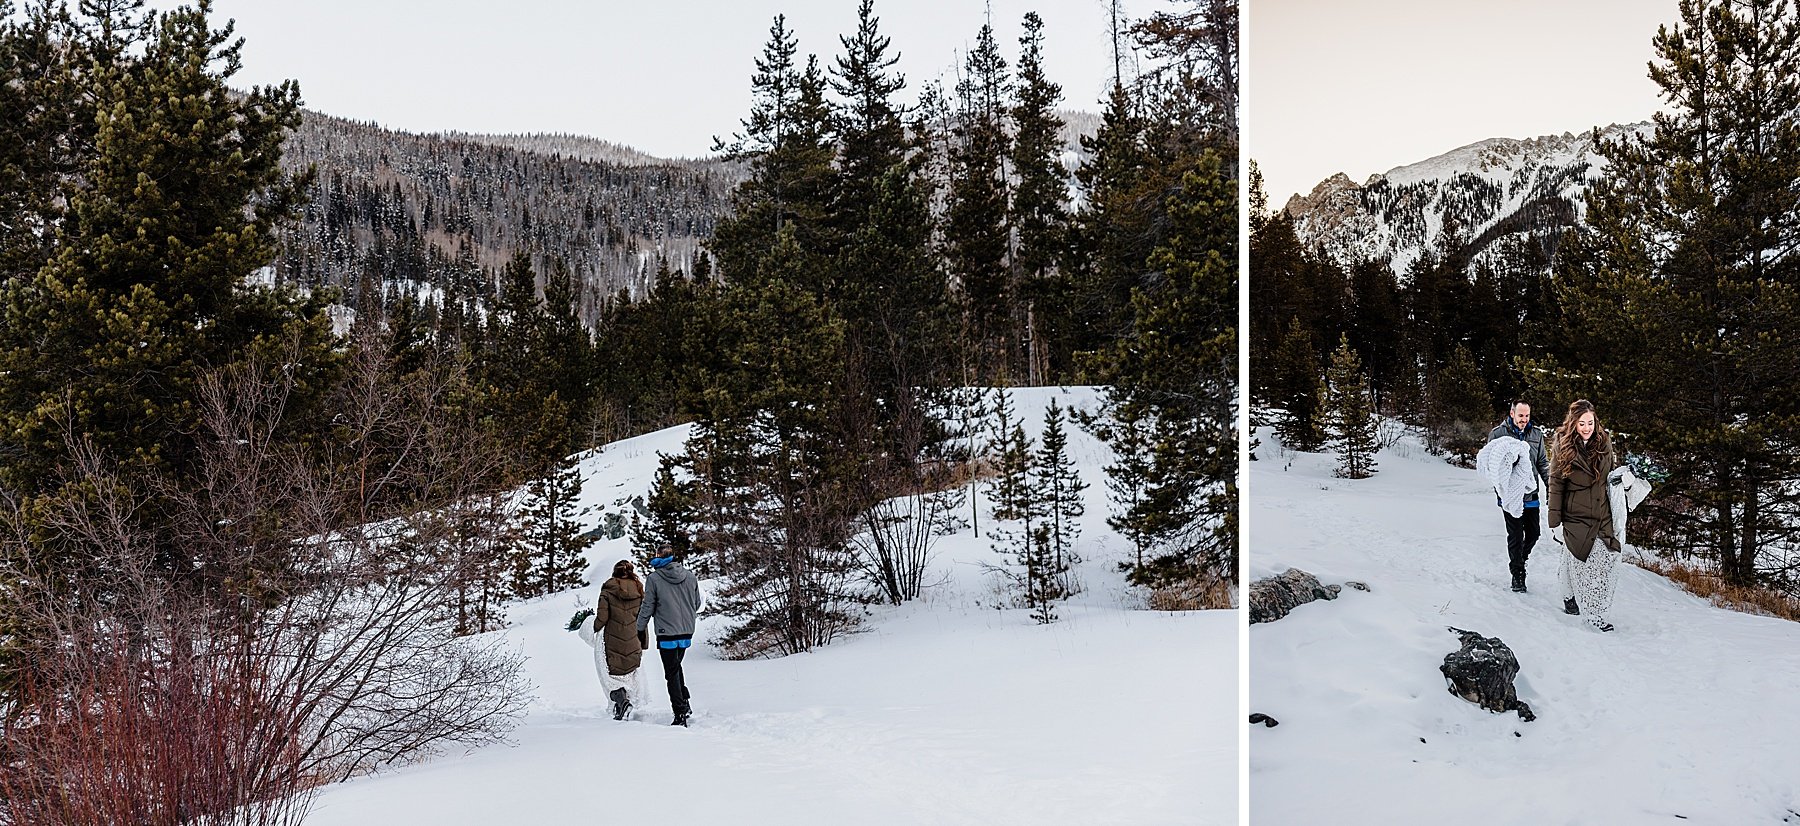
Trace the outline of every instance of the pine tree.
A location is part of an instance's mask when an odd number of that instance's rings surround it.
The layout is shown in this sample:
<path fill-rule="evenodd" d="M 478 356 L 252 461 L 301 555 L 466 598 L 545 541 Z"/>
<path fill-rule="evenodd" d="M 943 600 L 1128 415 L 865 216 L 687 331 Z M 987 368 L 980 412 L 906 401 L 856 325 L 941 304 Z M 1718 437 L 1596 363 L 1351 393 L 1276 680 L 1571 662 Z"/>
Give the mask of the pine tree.
<path fill-rule="evenodd" d="M 1467 349 L 1459 343 L 1452 346 L 1448 362 L 1439 374 L 1431 394 L 1431 414 L 1428 421 L 1438 446 L 1450 452 L 1459 463 L 1468 464 L 1485 443 L 1488 430 L 1494 417 L 1492 394 Z"/>
<path fill-rule="evenodd" d="M 520 543 L 513 567 L 513 592 L 516 597 L 531 598 L 587 585 L 585 577 L 589 565 L 584 552 L 598 537 L 581 530 L 580 521 L 592 509 L 578 507 L 583 483 L 576 457 L 571 455 L 556 464 L 548 474 L 533 481 L 528 488 L 528 497 L 520 512 Z"/>
<path fill-rule="evenodd" d="M 1207 150 L 1181 178 L 1181 186 L 1163 204 L 1170 221 L 1167 237 L 1146 260 L 1154 279 L 1133 293 L 1133 333 L 1096 359 L 1093 368 L 1112 383 L 1101 413 L 1125 427 L 1142 427 L 1148 432 L 1149 472 L 1143 502 L 1126 516 L 1158 547 L 1149 561 L 1130 575 L 1134 582 L 1155 588 L 1172 587 L 1196 595 L 1209 584 L 1234 580 L 1237 560 L 1236 293 L 1237 186 L 1226 157 Z"/>
<path fill-rule="evenodd" d="M 1047 532 L 1039 533 L 1044 526 L 1043 498 L 1034 487 L 1034 458 L 1031 442 L 1017 423 L 1003 430 L 1008 415 L 997 415 L 995 437 L 991 445 L 994 451 L 995 471 L 991 494 L 993 526 L 989 531 L 991 548 L 1004 560 L 1001 565 L 989 567 L 1021 593 L 1021 602 L 1035 613 L 1050 601 L 1053 582 L 1048 575 L 1051 556 Z M 1003 409 L 1011 413 L 1009 403 Z"/>
<path fill-rule="evenodd" d="M 1510 360 L 1520 351 L 1520 318 L 1522 307 L 1508 305 L 1503 298 L 1499 275 L 1495 270 L 1494 257 L 1474 264 L 1465 299 L 1460 308 L 1459 325 L 1464 337 L 1463 342 L 1470 352 L 1491 396 L 1499 398 L 1515 395 L 1521 389 L 1515 380 Z"/>
<path fill-rule="evenodd" d="M 1781 0 L 1681 0 L 1678 21 L 1658 31 L 1650 76 L 1670 103 L 1648 134 L 1599 143 L 1609 173 L 1588 193 L 1587 227 L 1558 250 L 1559 321 L 1553 326 L 1557 348 L 1526 365 L 1535 392 L 1561 399 L 1589 398 L 1597 403 L 1603 424 L 1616 434 L 1629 434 L 1630 449 L 1655 456 L 1671 470 L 1645 515 L 1659 523 L 1668 546 L 1716 560 L 1726 582 L 1748 586 L 1770 576 L 1791 584 L 1792 573 L 1758 568 L 1769 549 L 1787 543 L 1794 534 L 1800 459 L 1792 438 L 1800 423 L 1800 230 L 1792 219 L 1800 209 L 1800 12 Z"/>
<path fill-rule="evenodd" d="M 1464 342 L 1463 309 L 1468 303 L 1470 291 L 1467 250 L 1461 240 L 1462 233 L 1453 218 L 1448 220 L 1435 246 L 1427 249 L 1409 266 L 1403 296 L 1408 313 L 1409 348 L 1418 355 L 1427 389 L 1435 387 L 1440 372 L 1448 367 L 1454 346 Z"/>
<path fill-rule="evenodd" d="M 1035 12 L 1028 12 L 1024 19 L 1014 104 L 1010 110 L 1013 138 L 1009 152 L 1014 182 L 1009 221 L 1015 229 L 1015 248 L 1009 257 L 1014 273 L 1011 292 L 1018 297 L 1014 307 L 1014 335 L 1020 343 L 1017 373 L 1035 386 L 1046 382 L 1051 366 L 1052 338 L 1065 338 L 1072 323 L 1066 299 L 1071 284 L 1057 266 L 1066 245 L 1068 187 L 1061 161 L 1064 146 L 1060 134 L 1063 123 L 1054 110 L 1061 97 L 1061 88 L 1044 76 L 1042 64 L 1043 22 Z"/>
<path fill-rule="evenodd" d="M 1282 411 L 1275 428 L 1284 445 L 1289 449 L 1303 451 L 1317 450 L 1324 442 L 1322 409 L 1325 399 L 1320 390 L 1323 372 L 1319 367 L 1312 337 L 1295 318 L 1291 322 L 1274 360 L 1275 379 L 1269 383 L 1271 399 Z"/>
<path fill-rule="evenodd" d="M 1161 63 L 1160 70 L 1149 73 L 1151 82 L 1173 88 L 1161 96 L 1174 105 L 1175 116 L 1167 120 L 1176 123 L 1186 122 L 1189 131 L 1217 130 L 1235 140 L 1238 128 L 1239 73 L 1239 0 L 1184 0 L 1185 9 L 1158 11 L 1132 27 L 1149 58 Z"/>
<path fill-rule="evenodd" d="M 1067 453 L 1067 434 L 1063 426 L 1065 418 L 1062 410 L 1053 399 L 1047 410 L 1039 448 L 1033 464 L 1036 475 L 1033 485 L 1043 500 L 1043 515 L 1047 546 L 1051 553 L 1047 572 L 1056 582 L 1063 594 L 1073 593 L 1073 584 L 1066 579 L 1069 568 L 1081 561 L 1073 548 L 1080 531 L 1078 520 L 1086 510 L 1081 494 L 1088 486 L 1081 479 L 1073 458 Z"/>
<path fill-rule="evenodd" d="M 844 100 L 832 121 L 840 149 L 829 219 L 845 243 L 843 260 L 833 262 L 832 289 L 820 297 L 832 302 L 850 325 L 852 345 L 869 349 L 868 362 L 880 374 L 870 378 L 878 395 L 900 389 L 915 369 L 929 382 L 934 381 L 952 332 L 943 318 L 948 286 L 931 249 L 929 192 L 918 175 L 921 159 L 901 120 L 906 111 L 893 97 L 905 88 L 905 78 L 893 70 L 899 55 L 889 55 L 890 39 L 880 34 L 872 0 L 861 0 L 857 34 L 839 39 L 846 51 L 833 68 L 831 87 Z"/>
<path fill-rule="evenodd" d="M 961 430 L 960 437 L 968 440 L 966 449 L 959 454 L 970 461 L 971 469 L 968 476 L 968 499 L 970 506 L 970 525 L 973 533 L 978 539 L 981 534 L 979 514 L 980 509 L 982 472 L 981 466 L 988 444 L 981 438 L 987 427 L 987 416 L 995 411 L 989 408 L 985 390 L 978 388 L 962 388 L 951 391 L 952 410 L 960 417 Z M 999 404 L 1010 404 L 1005 397 L 1006 391 L 1002 388 L 995 391 L 1000 398 Z"/>
<path fill-rule="evenodd" d="M 967 382 L 1005 378 L 1004 342 L 1017 296 L 1009 290 L 1009 256 L 1011 228 L 1007 220 L 1010 196 L 1005 167 L 1009 143 L 1003 99 L 1007 91 L 1006 63 L 995 42 L 991 26 L 984 24 L 966 61 L 964 74 L 956 87 L 958 105 L 949 156 L 950 184 L 942 231 L 945 259 L 957 282 L 964 316 L 964 345 L 968 355 Z"/>
<path fill-rule="evenodd" d="M 715 310 L 716 286 L 698 274 L 705 258 L 696 261 L 696 275 L 690 279 L 660 263 L 651 292 L 646 301 L 634 302 L 626 292 L 615 296 L 602 311 L 592 352 L 596 425 L 610 417 L 611 438 L 676 425 L 697 406 L 700 378 L 718 357 L 707 321 Z"/>
<path fill-rule="evenodd" d="M 491 420 L 510 437 L 507 445 L 515 461 L 514 476 L 532 478 L 548 472 L 549 466 L 563 454 L 567 420 L 566 406 L 554 395 L 549 376 L 551 370 L 543 336 L 548 320 L 538 293 L 537 276 L 530 253 L 520 250 L 502 268 L 498 294 L 486 327 L 487 350 L 482 356 L 480 377 L 489 393 Z"/>
<path fill-rule="evenodd" d="M 1028 591 L 1028 603 L 1031 609 L 1029 616 L 1040 624 L 1047 624 L 1056 621 L 1055 603 L 1069 595 L 1066 584 L 1067 578 L 1067 565 L 1056 561 L 1051 529 L 1049 523 L 1040 523 L 1036 529 L 1030 533 L 1027 555 L 1024 561 L 1028 577 L 1036 581 Z"/>
<path fill-rule="evenodd" d="M 1284 212 L 1266 217 L 1250 237 L 1249 300 L 1252 395 L 1261 403 L 1280 407 L 1297 401 L 1300 381 L 1294 371 L 1302 364 L 1297 351 L 1284 350 L 1297 325 L 1315 340 L 1325 342 L 1352 329 L 1344 309 L 1358 298 L 1340 269 L 1303 246 L 1297 235 L 1293 219 Z M 1309 389 L 1324 372 L 1318 367 L 1319 351 L 1314 347 L 1312 379 L 1304 382 Z"/>
<path fill-rule="evenodd" d="M 719 223 L 708 246 L 725 281 L 755 277 L 776 246 L 781 231 L 789 229 L 799 250 L 815 262 L 799 269 L 799 286 L 819 295 L 830 270 L 821 264 L 835 254 L 837 243 L 827 221 L 833 195 L 833 146 L 830 108 L 824 97 L 827 82 L 814 57 L 809 56 L 803 68 L 796 62 L 797 40 L 786 27 L 785 17 L 777 15 L 752 79 L 753 108 L 730 144 L 716 139 L 714 147 L 729 159 L 749 162 L 749 177 L 733 191 L 733 215 Z"/>
<path fill-rule="evenodd" d="M 1330 438 L 1340 458 L 1336 475 L 1350 479 L 1368 478 L 1376 469 L 1374 458 L 1377 440 L 1373 429 L 1376 425 L 1373 404 L 1359 358 L 1351 347 L 1347 336 L 1342 336 L 1333 357 L 1329 375 L 1330 401 L 1326 414 Z"/>
<path fill-rule="evenodd" d="M 1036 449 L 1019 424 L 1011 423 L 1011 402 L 1003 395 L 996 408 L 995 435 L 990 445 L 996 467 L 992 498 L 994 526 L 989 533 L 992 549 L 1004 559 L 1001 565 L 988 566 L 1015 590 L 1021 603 L 1040 624 L 1056 620 L 1055 603 L 1072 593 L 1069 570 L 1079 559 L 1072 548 L 1079 531 L 1076 521 L 1085 509 L 1079 494 L 1086 488 L 1068 454 L 1063 412 L 1055 403 L 1047 410 L 1043 440 Z"/>
<path fill-rule="evenodd" d="M 544 286 L 543 308 L 538 336 L 543 352 L 544 376 L 552 394 L 562 403 L 560 428 L 562 440 L 556 444 L 556 452 L 565 453 L 576 450 L 575 425 L 587 419 L 593 405 L 593 341 L 579 315 L 579 291 L 574 275 L 563 260 L 556 259 Z"/>
<path fill-rule="evenodd" d="M 1402 384 L 1407 356 L 1402 348 L 1405 326 L 1404 313 L 1400 306 L 1398 281 L 1392 269 L 1383 261 L 1370 261 L 1354 266 L 1350 275 L 1354 309 L 1346 331 L 1353 349 L 1364 356 L 1371 393 L 1378 411 L 1395 411 L 1392 394 Z"/>
<path fill-rule="evenodd" d="M 83 163 L 82 148 L 93 147 L 97 96 L 91 94 L 91 76 L 82 75 L 90 53 L 99 51 L 92 37 L 81 37 L 64 6 L 38 3 L 17 12 L 9 1 L 0 15 L 0 111 L 7 115 L 0 119 L 0 282 L 37 270 L 55 252 L 56 232 L 67 212 L 64 208 L 76 185 L 76 172 Z M 129 31 L 135 28 L 129 18 L 118 20 Z"/>
<path fill-rule="evenodd" d="M 946 280 L 931 250 L 928 195 L 903 165 L 897 165 L 876 182 L 872 202 L 862 207 L 863 222 L 852 231 L 843 254 L 833 263 L 845 273 L 845 288 L 834 306 L 846 325 L 846 352 L 837 381 L 846 415 L 839 418 L 840 437 L 846 444 L 867 446 L 858 453 L 864 468 L 854 477 L 863 481 L 861 495 L 866 506 L 916 490 L 927 483 L 928 469 L 948 454 L 951 435 L 937 413 L 951 406 L 956 347 L 954 311 Z"/>
<path fill-rule="evenodd" d="M 1007 466 L 1008 454 L 1014 447 L 1012 440 L 1014 430 L 1019 424 L 1010 388 L 994 388 L 994 404 L 986 410 L 994 416 L 986 424 L 986 434 L 981 453 L 995 464 L 996 476 L 990 484 L 990 498 L 996 511 L 1007 511 L 1011 505 L 1002 503 L 1017 503 L 1023 495 L 1020 486 L 1024 484 L 1021 469 Z"/>
<path fill-rule="evenodd" d="M 200 434 L 198 376 L 251 354 L 294 353 L 284 359 L 298 379 L 291 430 L 319 427 L 303 415 L 337 369 L 323 293 L 306 299 L 289 289 L 252 285 L 245 279 L 277 258 L 275 228 L 294 215 L 306 179 L 289 176 L 280 166 L 283 139 L 301 121 L 299 91 L 293 82 L 241 91 L 231 88 L 241 52 L 229 29 L 213 30 L 204 7 L 179 9 L 141 21 L 133 3 L 83 9 L 80 24 L 57 11 L 29 14 L 25 29 L 5 28 L 5 95 L 45 93 L 44 99 L 0 118 L 22 142 L 4 149 L 21 163 L 0 173 L 0 257 L 8 268 L 0 274 L 0 425 L 8 445 L 0 454 L 0 485 L 28 498 L 56 494 L 72 438 L 81 440 L 138 480 L 154 472 L 181 486 L 197 469 Z M 58 560 L 59 575 L 76 581 L 95 573 L 91 556 Z M 187 547 L 172 541 L 160 553 L 168 570 L 192 571 Z M 133 518 L 150 523 L 169 517 L 165 502 L 142 508 Z M 63 113 L 40 108 L 72 102 Z"/>
<path fill-rule="evenodd" d="M 699 576 L 711 576 L 716 574 L 716 559 L 696 559 L 692 540 L 696 492 L 693 480 L 677 480 L 674 470 L 685 467 L 684 456 L 658 453 L 659 466 L 645 503 L 649 516 L 648 522 L 634 515 L 631 530 L 631 545 L 645 561 L 663 548 L 673 549 L 679 558 L 687 560 Z"/>
<path fill-rule="evenodd" d="M 832 117 L 839 150 L 827 220 L 840 247 L 836 256 L 817 265 L 829 271 L 818 294 L 844 323 L 846 352 L 838 384 L 842 414 L 837 417 L 838 439 L 864 448 L 852 452 L 851 491 L 865 523 L 883 523 L 881 503 L 938 485 L 951 434 L 935 413 L 951 405 L 948 389 L 956 362 L 956 322 L 946 277 L 933 249 L 931 195 L 917 139 L 906 134 L 902 119 L 907 110 L 894 97 L 906 87 L 888 38 L 882 35 L 870 0 L 859 4 L 857 32 L 840 40 L 845 52 L 834 65 L 831 86 L 842 101 Z"/>
<path fill-rule="evenodd" d="M 1132 318 L 1131 294 L 1143 271 L 1154 236 L 1141 230 L 1146 222 L 1145 202 L 1157 200 L 1148 194 L 1147 167 L 1149 160 L 1144 143 L 1145 126 L 1130 88 L 1116 82 L 1110 91 L 1099 128 L 1093 136 L 1080 139 L 1088 158 L 1075 174 L 1083 195 L 1083 210 L 1076 216 L 1070 240 L 1071 277 L 1075 280 L 1073 351 L 1092 355 L 1129 333 Z"/>
<path fill-rule="evenodd" d="M 501 270 L 499 288 L 481 338 L 477 372 L 482 385 L 492 426 L 506 435 L 515 478 L 532 478 L 578 447 L 579 427 L 587 421 L 594 405 L 596 359 L 592 339 L 578 316 L 575 277 L 562 260 L 551 261 L 540 296 L 539 275 L 530 253 L 520 249 Z M 465 343 L 475 346 L 474 340 L 464 335 Z"/>
<path fill-rule="evenodd" d="M 912 147 L 902 123 L 904 111 L 892 98 L 906 88 L 905 77 L 894 70 L 900 55 L 889 54 L 891 39 L 881 34 L 872 0 L 861 0 L 858 7 L 858 25 L 854 36 L 839 36 L 845 53 L 835 61 L 831 74 L 831 87 L 844 101 L 837 116 L 835 130 L 840 147 L 839 178 L 833 215 L 840 220 L 859 220 L 862 207 L 874 201 L 876 184 L 898 165 L 907 164 Z"/>
<path fill-rule="evenodd" d="M 852 586 L 858 563 L 847 542 L 859 502 L 850 493 L 857 464 L 834 428 L 843 400 L 833 382 L 844 356 L 844 326 L 828 307 L 795 283 L 806 260 L 790 227 L 780 234 L 777 247 L 754 278 L 727 290 L 715 320 L 722 350 L 721 369 L 709 375 L 702 411 L 686 447 L 698 481 L 698 508 L 724 558 L 717 608 L 735 622 L 721 640 L 733 657 L 799 653 L 823 645 L 860 623 L 860 595 Z"/>

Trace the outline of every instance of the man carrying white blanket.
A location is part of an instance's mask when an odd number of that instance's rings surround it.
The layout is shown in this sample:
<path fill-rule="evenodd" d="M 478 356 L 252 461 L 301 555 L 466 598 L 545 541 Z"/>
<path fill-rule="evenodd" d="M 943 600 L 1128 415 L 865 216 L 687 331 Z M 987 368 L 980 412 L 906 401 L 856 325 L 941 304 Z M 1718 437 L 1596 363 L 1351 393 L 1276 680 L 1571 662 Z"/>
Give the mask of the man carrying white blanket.
<path fill-rule="evenodd" d="M 1549 470 L 1543 431 L 1532 422 L 1530 404 L 1517 400 L 1510 408 L 1508 418 L 1490 432 L 1489 442 L 1477 456 L 1477 471 L 1494 486 L 1498 505 L 1502 508 L 1507 531 L 1507 547 L 1513 592 L 1526 593 L 1526 561 L 1540 534 L 1540 516 L 1539 499 L 1543 479 L 1548 478 Z"/>

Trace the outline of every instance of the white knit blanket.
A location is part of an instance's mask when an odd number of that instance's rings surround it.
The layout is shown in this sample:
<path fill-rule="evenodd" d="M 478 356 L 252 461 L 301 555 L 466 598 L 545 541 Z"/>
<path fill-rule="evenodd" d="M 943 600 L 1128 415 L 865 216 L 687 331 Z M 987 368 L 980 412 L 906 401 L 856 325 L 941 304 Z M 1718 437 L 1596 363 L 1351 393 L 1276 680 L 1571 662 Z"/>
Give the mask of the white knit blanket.
<path fill-rule="evenodd" d="M 1476 459 L 1476 471 L 1491 484 L 1507 514 L 1516 518 L 1523 515 L 1525 497 L 1537 487 L 1535 473 L 1530 461 L 1530 445 L 1521 439 L 1511 438 L 1500 438 L 1489 442 L 1478 452 Z"/>

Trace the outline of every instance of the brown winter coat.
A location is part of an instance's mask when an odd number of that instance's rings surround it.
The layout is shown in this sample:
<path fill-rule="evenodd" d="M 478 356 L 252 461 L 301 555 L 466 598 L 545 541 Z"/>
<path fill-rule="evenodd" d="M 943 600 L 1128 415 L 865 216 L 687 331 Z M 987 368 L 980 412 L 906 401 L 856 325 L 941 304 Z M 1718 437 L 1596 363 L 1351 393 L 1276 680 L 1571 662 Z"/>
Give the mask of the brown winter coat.
<path fill-rule="evenodd" d="M 603 583 L 594 620 L 596 633 L 603 639 L 608 672 L 616 677 L 636 671 L 641 662 L 643 646 L 636 628 L 637 617 L 644 594 L 643 584 L 637 580 L 614 577 Z"/>
<path fill-rule="evenodd" d="M 1614 534 L 1606 480 L 1616 463 L 1610 449 L 1600 452 L 1598 467 L 1590 470 L 1579 461 L 1554 461 L 1549 486 L 1547 522 L 1550 528 L 1563 527 L 1563 538 L 1570 553 L 1580 560 L 1586 561 L 1597 538 L 1611 550 L 1619 552 L 1620 546 Z"/>

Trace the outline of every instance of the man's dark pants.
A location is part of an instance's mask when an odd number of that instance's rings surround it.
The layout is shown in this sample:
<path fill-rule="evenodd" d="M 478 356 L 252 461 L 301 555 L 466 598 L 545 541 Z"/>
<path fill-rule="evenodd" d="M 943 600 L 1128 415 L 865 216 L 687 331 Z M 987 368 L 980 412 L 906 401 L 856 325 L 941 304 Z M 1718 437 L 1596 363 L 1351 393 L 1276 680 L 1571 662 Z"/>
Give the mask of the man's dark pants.
<path fill-rule="evenodd" d="M 682 663 L 686 648 L 658 648 L 665 674 L 672 709 L 677 715 L 689 713 L 689 693 L 685 685 Z"/>
<path fill-rule="evenodd" d="M 1524 577 L 1526 570 L 1526 562 L 1530 552 L 1540 535 L 1540 522 L 1539 507 L 1526 507 L 1521 516 L 1516 518 L 1503 511 L 1507 529 L 1508 541 L 1509 567 L 1514 577 Z"/>

